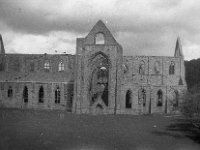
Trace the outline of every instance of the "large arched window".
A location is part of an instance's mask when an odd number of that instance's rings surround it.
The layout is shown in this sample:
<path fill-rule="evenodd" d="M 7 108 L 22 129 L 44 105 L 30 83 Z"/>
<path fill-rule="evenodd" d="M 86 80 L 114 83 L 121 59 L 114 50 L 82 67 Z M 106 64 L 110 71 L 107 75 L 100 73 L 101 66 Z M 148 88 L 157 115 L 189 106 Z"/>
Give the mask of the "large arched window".
<path fill-rule="evenodd" d="M 126 93 L 126 108 L 131 108 L 132 106 L 132 94 L 130 90 L 129 89 Z"/>
<path fill-rule="evenodd" d="M 169 75 L 171 75 L 175 74 L 175 66 L 174 62 L 171 62 L 170 66 L 169 67 Z"/>
<path fill-rule="evenodd" d="M 61 60 L 59 63 L 59 72 L 62 71 L 64 71 L 64 64 Z"/>
<path fill-rule="evenodd" d="M 58 104 L 60 103 L 60 90 L 58 86 L 55 91 L 55 103 Z"/>
<path fill-rule="evenodd" d="M 8 90 L 8 94 L 7 92 L 9 98 L 13 97 L 13 90 L 11 86 L 9 86 Z"/>
<path fill-rule="evenodd" d="M 104 101 L 105 106 L 108 106 L 109 94 L 109 89 L 108 91 L 109 85 L 109 71 L 110 63 L 108 57 L 104 53 L 100 52 L 97 53 L 92 55 L 91 59 L 90 57 L 89 64 L 90 64 L 88 70 L 90 67 L 91 74 L 89 82 L 89 90 L 88 88 L 90 95 L 89 94 L 90 100 L 90 104 L 91 106 L 95 104 L 98 100 L 100 97 L 103 103 Z M 102 106 L 104 107 L 103 104 Z"/>
<path fill-rule="evenodd" d="M 28 90 L 27 86 L 25 86 L 23 92 L 23 99 L 24 103 L 28 103 Z"/>
<path fill-rule="evenodd" d="M 143 102 L 143 106 L 146 106 L 146 90 L 144 89 L 140 89 L 138 93 L 138 103 L 140 106 Z"/>
<path fill-rule="evenodd" d="M 163 94 L 162 90 L 159 90 L 157 93 L 157 106 L 162 106 L 163 104 Z"/>
<path fill-rule="evenodd" d="M 44 90 L 43 86 L 40 86 L 39 91 L 39 103 L 43 103 L 44 101 Z"/>
<path fill-rule="evenodd" d="M 145 73 L 145 62 L 143 61 L 141 61 L 139 65 L 139 73 L 140 75 L 144 75 Z"/>
<path fill-rule="evenodd" d="M 104 34 L 100 33 L 97 33 L 95 39 L 95 44 L 105 44 Z"/>

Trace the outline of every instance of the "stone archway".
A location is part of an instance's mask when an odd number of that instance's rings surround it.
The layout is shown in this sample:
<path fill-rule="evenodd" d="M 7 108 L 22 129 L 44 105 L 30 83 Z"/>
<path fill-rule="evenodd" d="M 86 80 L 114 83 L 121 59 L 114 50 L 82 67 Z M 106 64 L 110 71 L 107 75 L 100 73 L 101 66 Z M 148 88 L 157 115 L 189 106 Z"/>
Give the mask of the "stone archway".
<path fill-rule="evenodd" d="M 89 96 L 90 112 L 93 114 L 102 114 L 106 113 L 109 103 L 109 75 L 110 65 L 108 57 L 104 54 L 102 53 L 98 53 L 91 57 L 89 65 L 90 70 L 91 74 L 89 77 L 89 92 L 88 90 Z"/>

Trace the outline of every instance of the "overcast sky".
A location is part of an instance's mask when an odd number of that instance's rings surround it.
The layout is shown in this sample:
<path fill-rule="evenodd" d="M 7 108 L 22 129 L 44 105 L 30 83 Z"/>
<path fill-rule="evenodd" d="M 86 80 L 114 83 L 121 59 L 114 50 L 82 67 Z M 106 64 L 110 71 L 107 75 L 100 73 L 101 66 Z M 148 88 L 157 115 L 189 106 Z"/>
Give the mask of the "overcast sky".
<path fill-rule="evenodd" d="M 3 37 L 6 52 L 11 53 L 55 53 L 55 49 L 59 54 L 64 52 L 74 54 L 76 46 L 75 42 L 77 37 L 85 37 L 97 21 L 101 19 L 111 31 L 115 38 L 122 46 L 124 51 L 124 55 L 153 55 L 157 56 L 161 55 L 168 56 L 173 56 L 177 37 L 180 36 L 182 42 L 183 52 L 187 60 L 198 58 L 200 57 L 200 0 L 0 0 L 0 33 Z"/>

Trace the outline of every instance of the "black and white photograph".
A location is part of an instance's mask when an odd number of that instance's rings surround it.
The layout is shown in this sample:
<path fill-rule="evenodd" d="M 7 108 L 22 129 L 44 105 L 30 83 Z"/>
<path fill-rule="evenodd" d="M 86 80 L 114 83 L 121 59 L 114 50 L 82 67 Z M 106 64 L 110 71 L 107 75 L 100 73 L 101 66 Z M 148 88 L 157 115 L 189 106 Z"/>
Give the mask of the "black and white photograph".
<path fill-rule="evenodd" d="M 0 150 L 200 150 L 200 0 L 195 0 L 0 0 Z"/>

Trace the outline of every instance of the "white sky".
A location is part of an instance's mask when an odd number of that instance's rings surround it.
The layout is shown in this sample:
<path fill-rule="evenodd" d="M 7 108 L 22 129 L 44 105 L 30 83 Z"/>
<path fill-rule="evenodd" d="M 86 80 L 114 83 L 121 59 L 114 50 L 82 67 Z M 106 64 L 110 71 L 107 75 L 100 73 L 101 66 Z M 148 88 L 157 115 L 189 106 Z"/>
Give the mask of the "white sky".
<path fill-rule="evenodd" d="M 116 39 L 123 47 L 124 51 L 124 55 L 156 55 L 173 56 L 177 37 L 180 36 L 182 43 L 184 55 L 187 60 L 198 58 L 200 57 L 200 0 L 125 0 L 0 0 L 0 32 L 3 36 L 6 52 L 11 53 L 55 53 L 56 50 L 59 53 L 74 53 L 76 46 L 75 42 L 77 37 L 83 37 L 87 35 L 96 22 L 100 19 L 104 22 L 111 31 Z"/>

